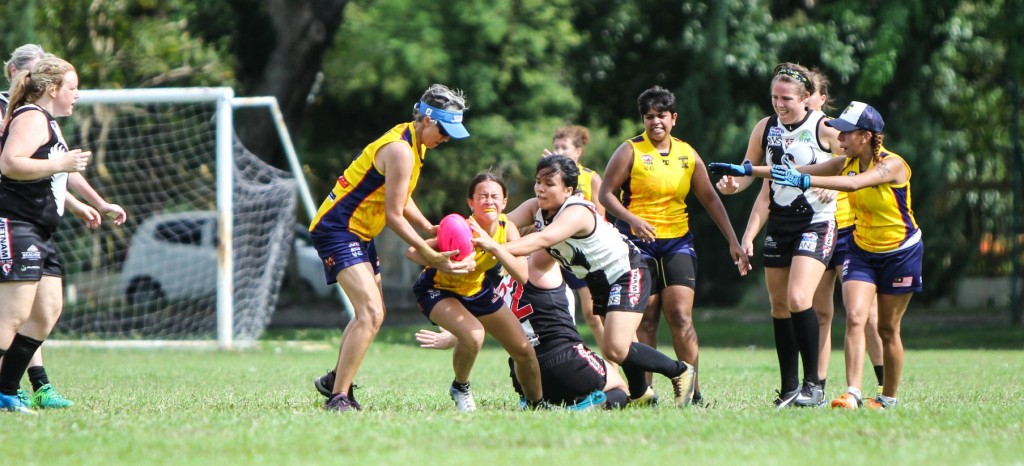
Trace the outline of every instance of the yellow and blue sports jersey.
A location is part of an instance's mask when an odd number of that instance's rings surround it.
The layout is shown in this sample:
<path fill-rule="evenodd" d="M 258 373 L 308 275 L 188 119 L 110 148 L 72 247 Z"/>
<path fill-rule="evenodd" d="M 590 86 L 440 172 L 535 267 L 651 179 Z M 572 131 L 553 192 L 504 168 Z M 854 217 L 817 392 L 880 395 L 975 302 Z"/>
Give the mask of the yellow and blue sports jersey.
<path fill-rule="evenodd" d="M 597 173 L 593 170 L 585 167 L 581 165 L 577 164 L 580 172 L 578 179 L 578 189 L 583 195 L 585 199 L 592 202 L 596 202 L 594 198 L 594 193 L 592 191 L 593 176 Z"/>
<path fill-rule="evenodd" d="M 892 251 L 904 246 L 907 241 L 915 238 L 919 228 L 913 215 L 911 202 L 910 167 L 899 155 L 888 151 L 883 147 L 881 151 L 881 159 L 895 158 L 905 165 L 908 173 L 908 181 L 900 185 L 888 184 L 864 188 L 850 193 L 849 198 L 850 205 L 855 217 L 854 241 L 864 251 L 878 253 Z M 859 165 L 859 158 L 850 158 L 844 172 L 853 171 L 859 173 L 869 170 L 873 167 L 874 161 L 862 171 Z"/>
<path fill-rule="evenodd" d="M 379 234 L 386 224 L 385 211 L 385 175 L 378 170 L 374 163 L 377 152 L 386 144 L 398 142 L 405 143 L 412 149 L 414 161 L 406 198 L 407 202 L 417 184 L 427 149 L 417 141 L 413 122 L 398 124 L 378 139 L 364 148 L 361 154 L 355 159 L 338 179 L 331 192 L 321 205 L 310 226 L 310 230 L 329 231 L 339 230 L 350 231 L 365 241 L 369 241 Z"/>
<path fill-rule="evenodd" d="M 651 224 L 655 229 L 655 237 L 659 239 L 684 237 L 689 231 L 688 214 L 685 200 L 690 190 L 691 181 L 696 162 L 696 153 L 689 144 L 672 136 L 670 152 L 662 155 L 654 146 L 646 133 L 629 140 L 633 150 L 634 158 L 631 171 L 621 190 L 620 199 L 623 205 L 631 212 Z"/>
<path fill-rule="evenodd" d="M 434 288 L 453 292 L 463 296 L 472 296 L 480 292 L 484 281 L 485 274 L 500 266 L 498 259 L 490 253 L 478 247 L 475 251 L 475 259 L 476 267 L 471 273 L 459 275 L 439 272 L 434 275 Z M 507 219 L 505 214 L 500 214 L 498 221 L 498 227 L 492 237 L 499 245 L 507 242 Z"/>
<path fill-rule="evenodd" d="M 849 202 L 849 193 L 841 191 L 837 195 L 836 200 L 837 206 L 835 214 L 838 229 L 842 229 L 854 226 L 854 215 Z M 842 175 L 852 176 L 858 174 L 844 168 Z"/>

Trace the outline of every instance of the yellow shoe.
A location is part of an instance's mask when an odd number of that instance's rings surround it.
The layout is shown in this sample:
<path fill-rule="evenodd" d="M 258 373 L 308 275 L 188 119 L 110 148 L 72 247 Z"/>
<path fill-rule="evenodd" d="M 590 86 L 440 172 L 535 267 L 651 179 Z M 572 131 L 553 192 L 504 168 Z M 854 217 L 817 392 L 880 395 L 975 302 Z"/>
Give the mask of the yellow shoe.
<path fill-rule="evenodd" d="M 648 386 L 646 392 L 638 398 L 630 399 L 628 406 L 635 407 L 650 407 L 652 408 L 657 407 L 659 398 L 652 386 Z"/>
<path fill-rule="evenodd" d="M 856 409 L 864 403 L 855 395 L 851 393 L 846 393 L 831 401 L 831 408 L 852 409 Z"/>

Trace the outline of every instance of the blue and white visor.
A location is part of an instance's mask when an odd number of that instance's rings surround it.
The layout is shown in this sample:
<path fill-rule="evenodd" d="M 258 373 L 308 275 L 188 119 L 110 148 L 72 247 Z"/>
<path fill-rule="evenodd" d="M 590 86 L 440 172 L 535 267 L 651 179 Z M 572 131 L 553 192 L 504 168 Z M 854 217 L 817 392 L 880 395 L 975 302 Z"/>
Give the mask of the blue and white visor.
<path fill-rule="evenodd" d="M 463 112 L 460 111 L 456 112 L 439 109 L 421 101 L 417 104 L 420 114 L 430 117 L 438 122 L 452 139 L 461 139 L 469 137 L 469 133 L 463 124 Z"/>

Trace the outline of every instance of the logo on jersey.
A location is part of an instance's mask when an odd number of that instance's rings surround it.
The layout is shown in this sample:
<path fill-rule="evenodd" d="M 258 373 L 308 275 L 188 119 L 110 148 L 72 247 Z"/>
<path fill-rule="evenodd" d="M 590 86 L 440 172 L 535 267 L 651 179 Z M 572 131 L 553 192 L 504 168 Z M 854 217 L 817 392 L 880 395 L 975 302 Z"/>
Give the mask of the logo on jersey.
<path fill-rule="evenodd" d="M 581 342 L 573 347 L 576 351 L 587 363 L 595 372 L 603 376 L 606 374 L 606 367 L 594 352 L 585 347 Z"/>
<path fill-rule="evenodd" d="M 813 142 L 812 138 L 809 132 L 805 131 L 804 130 L 799 137 L 799 141 L 802 143 L 807 144 L 812 144 Z"/>
<path fill-rule="evenodd" d="M 645 154 L 641 156 L 641 158 L 642 162 L 646 165 L 652 165 L 654 161 L 653 156 L 646 154 Z"/>
<path fill-rule="evenodd" d="M 33 261 L 37 261 L 41 259 L 41 253 L 34 244 L 29 246 L 29 247 L 26 251 L 22 252 L 22 260 Z"/>
<path fill-rule="evenodd" d="M 334 267 L 335 263 L 333 257 L 329 257 L 323 260 L 324 264 L 327 268 L 331 268 Z"/>
<path fill-rule="evenodd" d="M 682 169 L 688 169 L 690 168 L 690 164 L 689 157 L 687 156 L 682 156 L 677 159 L 681 162 Z"/>
<path fill-rule="evenodd" d="M 822 250 L 823 257 L 830 257 L 834 245 L 835 239 L 835 231 L 834 224 L 830 219 L 828 228 L 825 235 L 823 246 L 823 252 Z"/>
<path fill-rule="evenodd" d="M 773 248 L 773 249 L 777 247 L 777 244 L 775 240 L 769 235 L 767 236 L 766 236 L 764 244 L 765 248 Z"/>
<path fill-rule="evenodd" d="M 2 272 L 3 276 L 6 277 L 10 274 L 13 265 L 11 261 L 0 261 L 0 272 Z"/>
<path fill-rule="evenodd" d="M 770 128 L 766 140 L 766 145 L 771 146 L 782 147 L 782 129 L 776 126 Z"/>
<path fill-rule="evenodd" d="M 338 184 L 344 188 L 349 188 L 351 185 L 349 181 L 343 175 L 338 177 Z"/>
<path fill-rule="evenodd" d="M 783 146 L 785 150 L 787 150 L 792 146 L 795 141 L 795 139 L 791 138 L 785 138 Z"/>
<path fill-rule="evenodd" d="M 800 244 L 799 242 L 798 250 L 812 252 L 816 250 L 818 241 L 818 237 L 817 233 L 813 232 L 807 232 L 802 234 Z"/>

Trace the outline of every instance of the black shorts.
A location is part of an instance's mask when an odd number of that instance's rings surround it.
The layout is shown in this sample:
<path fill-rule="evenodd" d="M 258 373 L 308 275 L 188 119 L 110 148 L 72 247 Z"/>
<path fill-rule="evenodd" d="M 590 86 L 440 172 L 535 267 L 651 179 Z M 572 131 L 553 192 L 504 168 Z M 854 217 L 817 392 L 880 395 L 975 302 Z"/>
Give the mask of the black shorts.
<path fill-rule="evenodd" d="M 679 285 L 695 289 L 697 266 L 697 257 L 684 253 L 666 255 L 660 258 L 651 258 L 647 260 L 653 280 L 651 294 L 657 294 L 669 286 Z"/>
<path fill-rule="evenodd" d="M 571 344 L 567 342 L 559 347 L 538 356 L 544 398 L 553 404 L 570 404 L 578 402 L 596 390 L 603 390 L 607 382 L 607 367 L 603 359 L 582 343 Z M 515 375 L 514 362 L 509 359 L 513 387 L 519 395 L 523 395 L 522 388 Z"/>
<path fill-rule="evenodd" d="M 635 267 L 624 273 L 614 282 L 609 285 L 602 280 L 588 281 L 593 301 L 593 315 L 603 316 L 612 311 L 618 311 L 644 313 L 651 295 L 652 281 L 651 273 L 647 265 Z"/>
<path fill-rule="evenodd" d="M 834 250 L 837 230 L 835 220 L 831 219 L 797 228 L 788 228 L 780 222 L 773 222 L 769 215 L 764 246 L 764 267 L 782 268 L 791 266 L 793 256 L 804 256 L 814 258 L 827 266 Z"/>
<path fill-rule="evenodd" d="M 42 276 L 51 276 L 62 277 L 62 271 L 55 247 L 50 238 L 43 228 L 28 222 L 4 218 L 0 218 L 0 281 L 39 281 Z"/>

